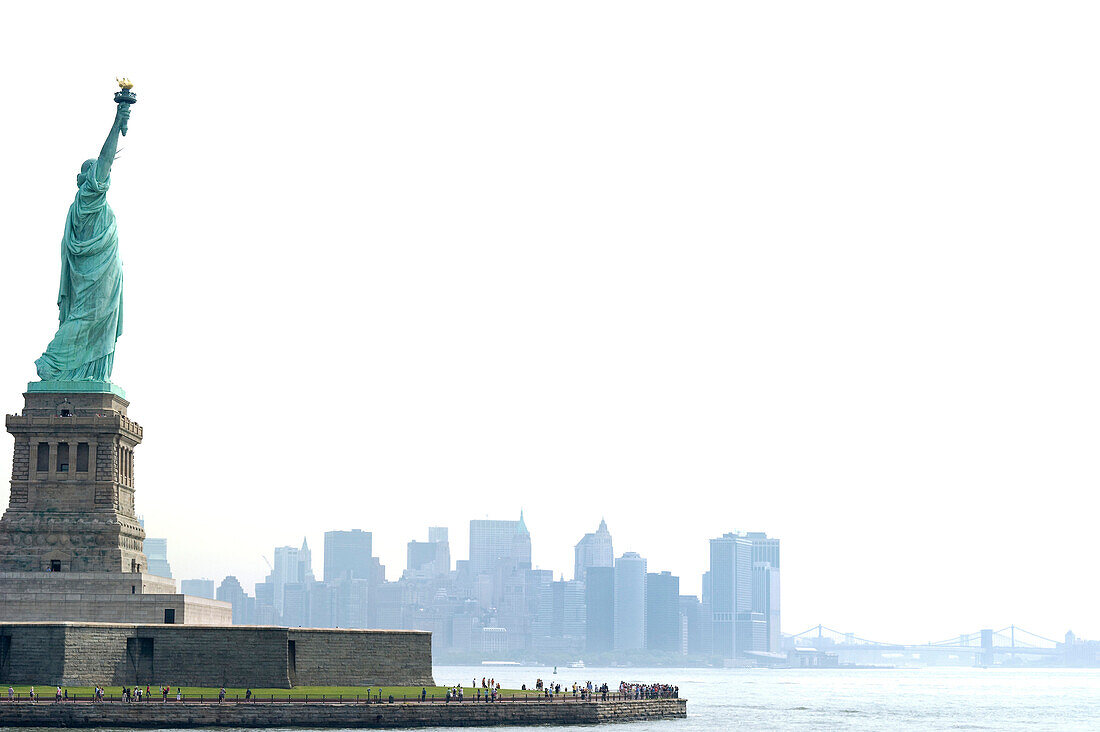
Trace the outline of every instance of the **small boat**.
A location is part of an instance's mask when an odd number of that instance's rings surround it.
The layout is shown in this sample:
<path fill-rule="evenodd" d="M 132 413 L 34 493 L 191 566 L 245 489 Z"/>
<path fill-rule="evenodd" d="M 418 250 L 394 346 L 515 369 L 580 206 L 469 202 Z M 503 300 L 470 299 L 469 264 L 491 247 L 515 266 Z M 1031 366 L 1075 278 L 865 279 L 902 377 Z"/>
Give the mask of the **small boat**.
<path fill-rule="evenodd" d="M 586 668 L 583 660 L 579 660 L 573 662 L 569 664 L 569 668 L 580 669 Z"/>

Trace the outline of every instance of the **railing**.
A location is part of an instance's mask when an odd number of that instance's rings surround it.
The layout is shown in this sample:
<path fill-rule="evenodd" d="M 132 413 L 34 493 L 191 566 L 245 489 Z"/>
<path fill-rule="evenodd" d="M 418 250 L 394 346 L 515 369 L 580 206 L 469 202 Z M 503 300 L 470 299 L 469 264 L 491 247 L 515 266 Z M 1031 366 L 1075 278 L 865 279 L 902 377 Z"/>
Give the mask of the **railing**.
<path fill-rule="evenodd" d="M 666 692 L 645 694 L 610 692 L 579 692 L 574 696 L 571 691 L 548 695 L 536 691 L 525 692 L 500 692 L 494 700 L 490 695 L 455 697 L 449 699 L 444 695 L 369 695 L 308 695 L 254 694 L 250 697 L 238 694 L 228 695 L 222 700 L 218 695 L 200 694 L 183 695 L 178 700 L 172 693 L 165 697 L 157 694 L 143 695 L 140 700 L 135 696 L 128 699 L 121 694 L 107 694 L 98 700 L 91 694 L 71 694 L 58 698 L 53 693 L 46 697 L 37 693 L 32 701 L 28 693 L 17 693 L 0 702 L 14 703 L 57 704 L 73 703 L 158 704 L 198 703 L 210 704 L 295 703 L 379 704 L 392 703 L 473 704 L 492 703 L 563 703 L 622 702 L 680 698 L 676 692 Z"/>

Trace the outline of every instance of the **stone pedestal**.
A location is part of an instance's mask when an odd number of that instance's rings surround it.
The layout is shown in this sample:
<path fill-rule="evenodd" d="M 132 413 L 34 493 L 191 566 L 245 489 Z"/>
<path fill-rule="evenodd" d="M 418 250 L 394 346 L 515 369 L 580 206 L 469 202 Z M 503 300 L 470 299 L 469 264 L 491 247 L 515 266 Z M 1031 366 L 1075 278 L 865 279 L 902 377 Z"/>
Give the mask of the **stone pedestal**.
<path fill-rule="evenodd" d="M 15 439 L 10 505 L 0 521 L 0 571 L 141 572 L 147 563 L 141 547 L 145 535 L 134 511 L 134 450 L 142 439 L 142 427 L 127 417 L 128 401 L 114 393 L 27 392 L 23 413 L 6 417 L 6 429 Z"/>
<path fill-rule="evenodd" d="M 178 595 L 173 580 L 147 574 L 147 561 L 143 551 L 144 531 L 135 513 L 135 449 L 143 437 L 142 427 L 127 417 L 128 402 L 118 386 L 91 382 L 56 384 L 41 382 L 28 386 L 23 412 L 6 417 L 6 429 L 15 439 L 9 507 L 0 519 L 0 619 L 11 621 L 89 621 L 230 624 L 229 604 Z"/>

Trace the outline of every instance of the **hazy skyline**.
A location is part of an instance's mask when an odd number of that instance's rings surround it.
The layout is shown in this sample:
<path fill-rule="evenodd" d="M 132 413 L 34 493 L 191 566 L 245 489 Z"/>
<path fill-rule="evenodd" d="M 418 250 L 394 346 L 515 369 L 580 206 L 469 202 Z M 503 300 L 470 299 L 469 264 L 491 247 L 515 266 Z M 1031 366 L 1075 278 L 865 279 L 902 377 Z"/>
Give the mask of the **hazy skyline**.
<path fill-rule="evenodd" d="M 0 59 L 10 74 L 0 127 L 8 143 L 0 191 L 4 214 L 0 404 L 12 414 L 55 327 L 60 235 L 81 161 L 96 155 L 112 119 L 115 75 L 129 75 L 138 96 L 110 189 L 125 270 L 125 333 L 119 341 L 114 380 L 126 389 L 146 438 L 136 452 L 137 506 L 150 536 L 165 536 L 177 578 L 238 576 L 248 590 L 268 572 L 261 555 L 306 537 L 319 555 L 325 529 L 372 530 L 376 555 L 392 570 L 404 566 L 405 544 L 432 526 L 449 526 L 453 559 L 467 556 L 468 519 L 526 517 L 536 566 L 571 575 L 573 545 L 606 518 L 618 555 L 633 550 L 698 594 L 710 537 L 741 528 L 783 539 L 783 630 L 796 632 L 819 622 L 884 640 L 934 638 L 1013 623 L 1037 632 L 1100 638 L 1100 591 L 1085 573 L 1099 546 L 1095 533 L 1100 354 L 1096 341 L 1100 104 L 1091 92 L 1100 8 L 1085 3 L 503 3 L 272 6 L 187 3 L 8 7 Z M 10 465 L 12 439 L 3 438 L 0 463 Z"/>

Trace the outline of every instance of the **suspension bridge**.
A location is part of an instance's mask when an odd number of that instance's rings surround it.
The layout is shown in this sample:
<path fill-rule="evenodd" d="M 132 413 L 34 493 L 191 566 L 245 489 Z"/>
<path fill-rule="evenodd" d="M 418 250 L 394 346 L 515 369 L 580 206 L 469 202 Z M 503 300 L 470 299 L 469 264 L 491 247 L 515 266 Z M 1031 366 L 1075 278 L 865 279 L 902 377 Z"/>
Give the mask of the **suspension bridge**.
<path fill-rule="evenodd" d="M 976 664 L 992 665 L 998 656 L 1023 657 L 1059 656 L 1064 653 L 1060 642 L 1023 629 L 1014 625 L 999 629 L 982 629 L 941 640 L 924 643 L 895 643 L 868 639 L 853 633 L 838 631 L 820 624 L 789 636 L 797 645 L 831 652 L 862 655 L 873 654 L 917 654 L 921 656 L 943 654 L 961 656 L 970 655 Z"/>

